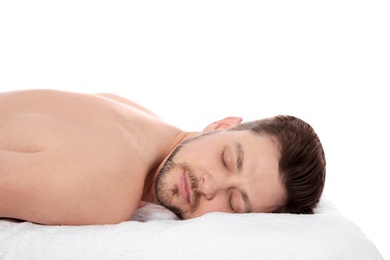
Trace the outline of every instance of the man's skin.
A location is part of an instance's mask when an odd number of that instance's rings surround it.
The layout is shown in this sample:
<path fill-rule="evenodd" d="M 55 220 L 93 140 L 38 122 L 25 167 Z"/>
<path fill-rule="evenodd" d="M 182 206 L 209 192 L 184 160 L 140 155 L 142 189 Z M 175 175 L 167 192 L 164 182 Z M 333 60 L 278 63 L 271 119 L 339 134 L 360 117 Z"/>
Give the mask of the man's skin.
<path fill-rule="evenodd" d="M 284 190 L 279 179 L 277 143 L 272 138 L 255 136 L 246 131 L 223 131 L 240 123 L 242 118 L 230 117 L 210 124 L 201 132 L 186 132 L 164 122 L 148 110 L 126 99 L 108 94 L 91 95 L 50 90 L 26 90 L 0 94 L 0 217 L 19 219 L 44 224 L 61 225 L 109 224 L 130 220 L 142 201 L 158 203 L 157 198 L 160 193 L 159 202 L 171 209 L 184 218 L 196 217 L 212 211 L 233 212 L 268 212 L 280 205 L 285 197 Z M 171 167 L 163 167 L 170 154 L 182 141 L 199 136 L 204 133 L 213 133 L 189 142 L 180 149 L 172 160 Z M 156 196 L 154 185 L 160 171 L 163 177 Z"/>

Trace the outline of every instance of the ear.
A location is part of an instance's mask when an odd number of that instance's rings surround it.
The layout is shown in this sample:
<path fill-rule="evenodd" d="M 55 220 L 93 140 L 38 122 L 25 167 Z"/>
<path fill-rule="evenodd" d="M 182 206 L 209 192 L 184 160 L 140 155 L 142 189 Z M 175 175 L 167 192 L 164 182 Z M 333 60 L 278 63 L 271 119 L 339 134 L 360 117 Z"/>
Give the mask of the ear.
<path fill-rule="evenodd" d="M 216 130 L 230 128 L 234 127 L 238 125 L 242 122 L 243 119 L 240 117 L 227 117 L 227 118 L 217 121 L 214 122 L 210 124 L 204 128 L 203 132 L 208 132 Z"/>

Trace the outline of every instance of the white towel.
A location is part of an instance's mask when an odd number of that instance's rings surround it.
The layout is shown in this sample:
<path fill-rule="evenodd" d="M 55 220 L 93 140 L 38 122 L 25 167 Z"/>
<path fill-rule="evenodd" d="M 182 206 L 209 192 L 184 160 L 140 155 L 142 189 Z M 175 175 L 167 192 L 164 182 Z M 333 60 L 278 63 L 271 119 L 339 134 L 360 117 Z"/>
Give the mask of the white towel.
<path fill-rule="evenodd" d="M 86 226 L 43 226 L 27 222 L 21 223 L 14 223 L 7 221 L 0 221 L 0 258 L 5 260 L 12 259 L 110 259 L 300 259 L 350 259 L 375 260 L 383 258 L 375 246 L 355 224 L 341 215 L 329 201 L 321 201 L 317 214 L 311 215 L 275 214 L 240 214 L 210 213 L 198 218 L 183 221 L 179 220 L 170 212 L 159 206 L 149 204 L 140 209 L 134 218 L 139 221 L 129 221 L 114 225 Z"/>

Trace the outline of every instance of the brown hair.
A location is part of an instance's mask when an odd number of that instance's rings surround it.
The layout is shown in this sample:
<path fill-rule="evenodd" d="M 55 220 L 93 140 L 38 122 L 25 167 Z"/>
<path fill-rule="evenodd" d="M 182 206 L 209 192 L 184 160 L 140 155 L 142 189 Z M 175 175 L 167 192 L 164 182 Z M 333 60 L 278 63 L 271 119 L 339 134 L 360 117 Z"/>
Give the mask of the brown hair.
<path fill-rule="evenodd" d="M 257 134 L 265 134 L 275 138 L 279 147 L 280 156 L 279 161 L 279 171 L 282 182 L 287 193 L 287 198 L 284 204 L 278 208 L 273 212 L 283 213 L 312 214 L 319 201 L 324 188 L 326 171 L 326 163 L 324 151 L 321 143 L 314 129 L 306 122 L 296 117 L 284 115 L 280 115 L 274 117 L 243 123 L 231 130 L 249 130 Z"/>

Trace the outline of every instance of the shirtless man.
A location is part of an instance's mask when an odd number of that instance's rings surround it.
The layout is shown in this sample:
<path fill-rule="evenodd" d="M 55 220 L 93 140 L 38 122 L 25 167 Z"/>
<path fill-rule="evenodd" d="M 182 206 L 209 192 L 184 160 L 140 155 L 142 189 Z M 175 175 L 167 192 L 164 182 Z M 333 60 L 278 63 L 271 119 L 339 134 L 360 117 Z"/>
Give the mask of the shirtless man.
<path fill-rule="evenodd" d="M 93 95 L 51 90 L 27 90 L 0 93 L 0 217 L 19 219 L 43 224 L 65 225 L 108 224 L 130 220 L 142 201 L 162 204 L 183 219 L 193 218 L 214 211 L 238 213 L 255 212 L 275 212 L 312 213 L 321 196 L 325 179 L 325 158 L 321 144 L 314 130 L 302 120 L 289 116 L 281 116 L 241 124 L 241 118 L 229 117 L 210 124 L 201 132 L 186 132 L 162 121 L 152 113 L 139 105 L 120 97 L 108 94 Z"/>

